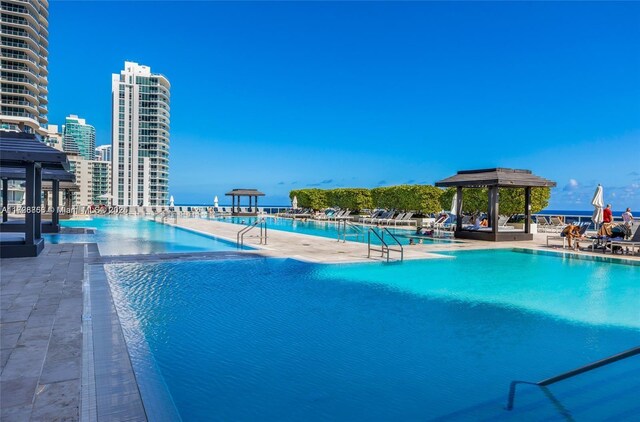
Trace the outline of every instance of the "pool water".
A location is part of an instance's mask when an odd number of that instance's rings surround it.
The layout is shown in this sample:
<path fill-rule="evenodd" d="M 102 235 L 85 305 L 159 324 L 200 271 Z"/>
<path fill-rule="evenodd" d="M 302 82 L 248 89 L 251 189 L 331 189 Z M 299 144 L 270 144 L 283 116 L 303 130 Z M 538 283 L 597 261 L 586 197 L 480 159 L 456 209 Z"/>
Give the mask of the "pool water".
<path fill-rule="evenodd" d="M 497 250 L 456 252 L 453 259 L 410 261 L 400 264 L 361 264 L 321 265 L 281 259 L 256 258 L 240 260 L 105 265 L 121 320 L 127 336 L 144 337 L 183 420 L 261 420 L 288 421 L 311 420 L 564 420 L 557 408 L 537 387 L 521 386 L 513 413 L 503 409 L 510 380 L 541 380 L 640 344 L 640 267 Z M 550 387 L 551 391 L 577 420 L 622 420 L 640 410 L 636 395 L 640 382 L 640 359 L 632 358 Z"/>
<path fill-rule="evenodd" d="M 325 237 L 334 239 L 338 239 L 338 227 L 336 221 L 298 220 L 284 218 L 266 217 L 268 229 Z M 452 239 L 435 238 L 415 235 L 416 227 L 411 228 L 409 227 L 402 228 L 391 226 L 382 226 L 388 228 L 391 233 L 397 237 L 398 241 L 404 245 L 409 245 L 409 238 L 413 238 L 416 243 L 421 239 L 424 243 L 445 242 L 452 243 Z M 218 217 L 213 220 L 242 225 L 246 225 L 251 224 L 256 221 L 256 217 Z M 348 234 L 347 241 L 353 241 L 367 243 L 367 226 L 359 226 L 364 231 L 356 238 L 354 228 L 348 228 Z M 379 244 L 378 240 L 373 234 L 371 240 L 373 244 Z M 385 239 L 388 243 L 393 243 L 386 234 Z"/>
<path fill-rule="evenodd" d="M 61 243 L 77 243 L 96 242 L 102 256 L 111 255 L 147 254 L 187 252 L 224 251 L 238 250 L 235 244 L 224 240 L 200 234 L 137 217 L 117 216 L 94 217 L 89 220 L 68 220 L 60 222 L 63 227 L 95 228 L 95 234 L 62 234 L 44 235 L 46 241 L 54 244 Z"/>

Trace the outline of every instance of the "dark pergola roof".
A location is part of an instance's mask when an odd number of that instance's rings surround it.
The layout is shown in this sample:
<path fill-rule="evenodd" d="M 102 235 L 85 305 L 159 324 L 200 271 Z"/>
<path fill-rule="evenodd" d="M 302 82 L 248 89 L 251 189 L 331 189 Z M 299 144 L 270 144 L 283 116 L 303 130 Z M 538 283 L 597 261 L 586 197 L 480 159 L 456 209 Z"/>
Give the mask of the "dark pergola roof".
<path fill-rule="evenodd" d="M 456 175 L 443 179 L 435 183 L 435 186 L 442 187 L 535 187 L 556 187 L 556 182 L 534 175 L 531 171 L 505 168 L 495 168 L 491 169 L 471 170 L 458 171 Z"/>
<path fill-rule="evenodd" d="M 69 191 L 76 192 L 80 191 L 80 187 L 74 183 L 69 181 L 60 180 L 59 189 L 62 191 Z M 43 180 L 42 186 L 43 190 L 52 191 L 53 189 L 53 182 L 50 180 Z"/>
<path fill-rule="evenodd" d="M 0 131 L 0 166 L 20 166 L 26 163 L 40 163 L 42 168 L 69 170 L 69 163 L 65 153 L 54 148 L 50 147 L 39 141 L 36 135 L 27 133 Z"/>
<path fill-rule="evenodd" d="M 265 194 L 255 189 L 234 189 L 231 191 L 226 193 L 225 195 L 228 196 L 265 196 Z"/>
<path fill-rule="evenodd" d="M 49 181 L 56 180 L 74 183 L 76 179 L 74 174 L 65 170 L 59 169 L 44 169 L 42 172 L 42 181 Z M 26 176 L 26 172 L 24 168 L 12 167 L 0 167 L 0 179 L 19 180 L 25 180 Z"/>

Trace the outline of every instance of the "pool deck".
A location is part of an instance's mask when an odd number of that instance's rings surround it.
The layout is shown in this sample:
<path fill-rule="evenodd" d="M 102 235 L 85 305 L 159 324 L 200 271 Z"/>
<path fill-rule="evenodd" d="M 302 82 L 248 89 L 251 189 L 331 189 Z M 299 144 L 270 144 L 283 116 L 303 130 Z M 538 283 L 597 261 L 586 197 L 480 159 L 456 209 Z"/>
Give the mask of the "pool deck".
<path fill-rule="evenodd" d="M 268 245 L 260 245 L 257 236 L 257 228 L 245 235 L 245 245 L 260 248 L 251 252 L 268 257 L 293 258 L 308 262 L 327 263 L 370 262 L 383 259 L 378 252 L 372 254 L 371 259 L 367 257 L 367 244 L 349 241 L 343 243 L 331 238 L 308 235 L 277 230 L 268 230 Z M 436 242 L 426 241 L 422 244 L 404 245 L 404 259 L 429 259 L 448 258 L 440 252 L 483 249 L 505 249 L 520 248 L 536 250 L 562 252 L 570 254 L 601 257 L 623 260 L 627 259 L 640 261 L 640 256 L 603 254 L 602 252 L 574 251 L 563 249 L 557 241 L 549 247 L 546 246 L 547 236 L 554 233 L 535 234 L 533 241 L 492 242 L 469 240 L 457 240 L 453 242 Z M 166 222 L 168 224 L 201 233 L 215 236 L 235 243 L 237 232 L 244 226 L 230 223 L 196 218 L 180 218 L 175 222 Z M 391 252 L 391 259 L 398 259 L 399 253 Z M 406 232 L 412 233 L 411 229 Z"/>
<path fill-rule="evenodd" d="M 0 357 L 0 421 L 97 420 L 147 420 L 152 409 L 143 407 L 140 394 L 103 267 L 106 263 L 238 258 L 256 256 L 291 258 L 312 262 L 339 263 L 381 260 L 379 256 L 367 259 L 367 247 L 364 243 L 349 242 L 343 243 L 333 239 L 274 230 L 269 230 L 268 246 L 258 245 L 257 237 L 246 237 L 246 244 L 260 248 L 252 251 L 141 255 L 101 257 L 95 244 L 47 244 L 39 258 L 0 259 Z M 447 258 L 441 252 L 479 249 L 518 248 L 562 253 L 566 256 L 593 256 L 615 261 L 623 260 L 640 262 L 640 257 L 584 252 L 573 252 L 546 246 L 546 234 L 537 234 L 531 242 L 491 242 L 471 241 L 421 244 L 404 247 L 406 259 L 428 259 Z M 177 221 L 177 226 L 235 242 L 240 225 L 193 218 L 184 218 Z"/>
<path fill-rule="evenodd" d="M 83 310 L 83 300 L 82 285 L 84 269 L 84 245 L 62 244 L 47 246 L 38 258 L 2 259 L 0 266 L 1 331 L 0 416 L 1 421 L 22 421 L 77 420 L 79 416 L 81 377 L 82 336 L 81 327 L 81 317 Z"/>

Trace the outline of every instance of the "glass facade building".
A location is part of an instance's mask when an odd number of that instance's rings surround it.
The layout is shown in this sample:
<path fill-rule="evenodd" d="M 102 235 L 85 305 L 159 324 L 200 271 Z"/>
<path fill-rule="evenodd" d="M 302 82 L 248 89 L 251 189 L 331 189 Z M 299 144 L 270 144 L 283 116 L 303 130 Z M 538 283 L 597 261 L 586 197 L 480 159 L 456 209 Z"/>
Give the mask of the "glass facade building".
<path fill-rule="evenodd" d="M 82 158 L 86 160 L 95 160 L 95 129 L 93 126 L 86 124 L 85 118 L 84 120 L 75 115 L 71 115 L 66 118 L 63 128 L 63 148 L 65 152 L 79 155 Z"/>

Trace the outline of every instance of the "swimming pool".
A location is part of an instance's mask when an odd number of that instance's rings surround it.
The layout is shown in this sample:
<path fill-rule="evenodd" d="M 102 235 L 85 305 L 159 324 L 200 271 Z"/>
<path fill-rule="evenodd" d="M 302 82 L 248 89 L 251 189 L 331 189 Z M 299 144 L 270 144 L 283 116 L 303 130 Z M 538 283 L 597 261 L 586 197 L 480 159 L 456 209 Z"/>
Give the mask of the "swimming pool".
<path fill-rule="evenodd" d="M 65 227 L 71 227 L 92 228 L 96 229 L 95 234 L 60 234 L 44 235 L 46 241 L 53 244 L 62 243 L 76 243 L 97 242 L 101 255 L 119 255 L 188 252 L 221 251 L 239 250 L 235 244 L 215 237 L 202 235 L 197 233 L 141 218 L 124 216 L 97 216 L 87 220 L 70 220 L 62 221 L 61 225 Z"/>
<path fill-rule="evenodd" d="M 375 263 L 332 265 L 311 264 L 292 260 L 259 258 L 227 261 L 169 262 L 154 264 L 114 264 L 105 266 L 122 324 L 129 336 L 144 337 L 184 421 L 215 420 L 490 420 L 562 420 L 556 406 L 536 387 L 522 386 L 513 412 L 503 411 L 510 380 L 539 380 L 637 345 L 640 341 L 640 267 L 499 250 L 453 252 L 454 259 L 409 261 L 400 265 Z M 550 387 L 552 392 L 577 420 L 622 420 L 640 410 L 635 396 L 640 385 L 639 359 L 632 358 Z"/>
<path fill-rule="evenodd" d="M 268 229 L 311 235 L 336 239 L 338 238 L 338 228 L 336 221 L 300 220 L 296 220 L 288 218 L 277 218 L 267 216 Z M 383 226 L 388 228 L 397 238 L 403 245 L 409 245 L 409 240 L 412 236 L 416 242 L 420 239 L 425 242 L 445 242 L 449 243 L 455 240 L 449 239 L 434 238 L 423 236 L 419 237 L 415 236 L 415 228 L 397 228 L 393 226 Z M 256 221 L 256 217 L 219 217 L 212 220 L 242 225 L 250 224 Z M 362 228 L 363 231 L 359 238 L 352 235 L 355 233 L 353 228 L 348 228 L 348 233 L 351 234 L 346 240 L 367 243 L 366 231 L 368 226 L 357 226 Z M 378 239 L 372 236 L 372 243 L 379 244 Z"/>

